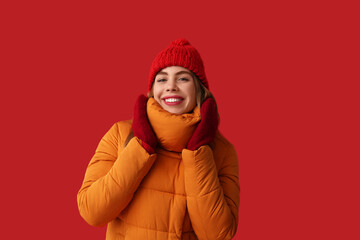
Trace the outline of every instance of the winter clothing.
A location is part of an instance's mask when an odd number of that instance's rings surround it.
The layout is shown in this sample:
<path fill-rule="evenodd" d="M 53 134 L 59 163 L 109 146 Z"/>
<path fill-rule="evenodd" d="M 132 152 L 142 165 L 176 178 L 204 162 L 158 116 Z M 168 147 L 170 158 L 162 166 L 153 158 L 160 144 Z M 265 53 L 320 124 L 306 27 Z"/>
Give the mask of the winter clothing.
<path fill-rule="evenodd" d="M 150 71 L 148 87 L 148 91 L 150 91 L 156 75 L 161 69 L 171 66 L 180 66 L 188 69 L 192 71 L 196 75 L 206 88 L 209 88 L 208 80 L 207 80 L 204 68 L 203 62 L 200 55 L 196 49 L 185 39 L 179 39 L 174 41 L 166 48 L 157 55 L 153 61 Z"/>
<path fill-rule="evenodd" d="M 142 146 L 146 149 L 149 154 L 151 154 L 155 153 L 155 149 L 157 144 L 157 140 L 153 132 L 149 123 L 146 111 L 147 104 L 148 98 L 143 95 L 140 95 L 137 100 L 134 110 L 134 118 L 132 124 L 132 128 L 135 136 L 142 141 Z"/>
<path fill-rule="evenodd" d="M 187 142 L 192 136 L 200 120 L 200 112 L 197 107 L 190 113 L 180 115 L 172 114 L 163 109 L 154 99 L 150 98 L 147 103 L 147 112 L 149 121 L 158 139 L 159 144 L 156 149 L 156 153 L 151 155 L 142 147 L 141 142 L 137 137 L 132 138 L 126 147 L 122 146 L 131 129 L 131 121 L 116 122 L 100 141 L 95 153 L 88 166 L 83 184 L 78 193 L 78 205 L 81 216 L 91 225 L 98 226 L 108 224 L 106 239 L 231 239 L 236 232 L 238 221 L 239 192 L 237 156 L 234 147 L 218 132 L 213 142 L 194 151 L 185 149 Z"/>
<path fill-rule="evenodd" d="M 189 141 L 187 147 L 187 149 L 192 150 L 196 150 L 203 145 L 207 145 L 213 141 L 215 137 L 216 133 L 218 129 L 218 117 L 216 109 L 216 104 L 214 99 L 213 98 L 209 98 L 205 100 L 201 106 L 201 121 L 195 131 L 193 135 Z"/>
<path fill-rule="evenodd" d="M 200 121 L 200 112 L 197 105 L 191 114 L 181 114 L 183 115 L 172 114 L 165 110 L 158 104 L 154 98 L 150 98 L 148 101 L 148 106 L 147 110 L 149 121 L 157 136 L 159 143 L 161 147 L 170 151 L 178 152 L 182 152 L 195 130 L 198 122 Z"/>

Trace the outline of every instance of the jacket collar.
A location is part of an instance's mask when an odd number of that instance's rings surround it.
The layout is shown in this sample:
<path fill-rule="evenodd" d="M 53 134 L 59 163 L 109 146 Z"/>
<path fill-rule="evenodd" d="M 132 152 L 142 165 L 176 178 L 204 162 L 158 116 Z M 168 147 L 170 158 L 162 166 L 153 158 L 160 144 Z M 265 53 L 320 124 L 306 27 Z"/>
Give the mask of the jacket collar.
<path fill-rule="evenodd" d="M 197 124 L 200 120 L 200 112 L 197 106 L 194 108 L 193 112 L 179 115 L 170 113 L 162 108 L 156 101 L 154 98 L 149 98 L 147 105 L 147 113 L 149 121 L 158 140 L 161 147 L 169 151 L 180 152 L 185 148 L 188 142 L 196 128 Z"/>

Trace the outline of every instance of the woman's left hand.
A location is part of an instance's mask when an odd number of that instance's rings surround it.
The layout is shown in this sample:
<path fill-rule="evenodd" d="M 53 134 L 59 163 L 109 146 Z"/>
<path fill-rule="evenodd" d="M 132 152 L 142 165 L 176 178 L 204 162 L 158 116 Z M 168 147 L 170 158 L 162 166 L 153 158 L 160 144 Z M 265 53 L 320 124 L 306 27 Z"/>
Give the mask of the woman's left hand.
<path fill-rule="evenodd" d="M 216 104 L 214 98 L 207 98 L 203 103 L 200 110 L 201 116 L 201 120 L 199 124 L 194 132 L 187 145 L 187 149 L 192 150 L 192 151 L 196 150 L 203 145 L 207 145 L 214 140 L 218 127 L 219 122 L 218 115 L 216 109 Z"/>

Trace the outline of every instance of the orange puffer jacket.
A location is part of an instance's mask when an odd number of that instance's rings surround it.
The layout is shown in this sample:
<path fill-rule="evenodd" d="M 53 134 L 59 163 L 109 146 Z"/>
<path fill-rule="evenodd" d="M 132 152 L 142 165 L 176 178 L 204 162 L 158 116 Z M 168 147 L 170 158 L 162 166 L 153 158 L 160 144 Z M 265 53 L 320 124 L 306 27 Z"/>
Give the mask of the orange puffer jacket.
<path fill-rule="evenodd" d="M 163 110 L 151 97 L 148 102 L 147 109 L 149 120 L 160 143 L 155 154 L 149 155 L 141 145 L 141 141 L 134 136 L 124 148 L 124 142 L 131 130 L 131 121 L 121 121 L 114 124 L 101 140 L 87 168 L 84 180 L 77 197 L 80 214 L 91 226 L 102 226 L 108 223 L 106 239 L 222 239 L 231 239 L 235 234 L 238 222 L 239 193 L 238 168 L 237 155 L 233 146 L 223 136 L 218 133 L 212 144 L 203 146 L 195 151 L 184 149 L 200 118 L 200 114 L 197 106 L 192 114 L 175 115 Z"/>

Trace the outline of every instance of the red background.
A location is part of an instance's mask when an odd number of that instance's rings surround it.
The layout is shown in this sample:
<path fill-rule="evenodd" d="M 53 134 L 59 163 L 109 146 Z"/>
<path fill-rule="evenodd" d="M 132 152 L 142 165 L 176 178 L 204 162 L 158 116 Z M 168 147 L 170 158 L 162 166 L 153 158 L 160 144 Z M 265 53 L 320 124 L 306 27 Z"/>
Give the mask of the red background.
<path fill-rule="evenodd" d="M 141 93 L 145 93 L 150 65 L 156 54 L 176 38 L 185 37 L 195 46 L 203 57 L 210 87 L 217 100 L 221 117 L 220 131 L 236 146 L 239 158 L 241 193 L 238 230 L 235 239 L 360 239 L 359 228 L 359 89 L 356 84 L 359 80 L 359 11 L 353 3 L 345 1 L 274 1 L 122 1 L 26 1 L 0 4 L 1 32 L 1 165 L 1 239 L 105 239 L 105 229 L 88 226 L 78 213 L 76 199 L 87 166 L 99 141 L 114 122 L 131 118 L 135 99 Z"/>

